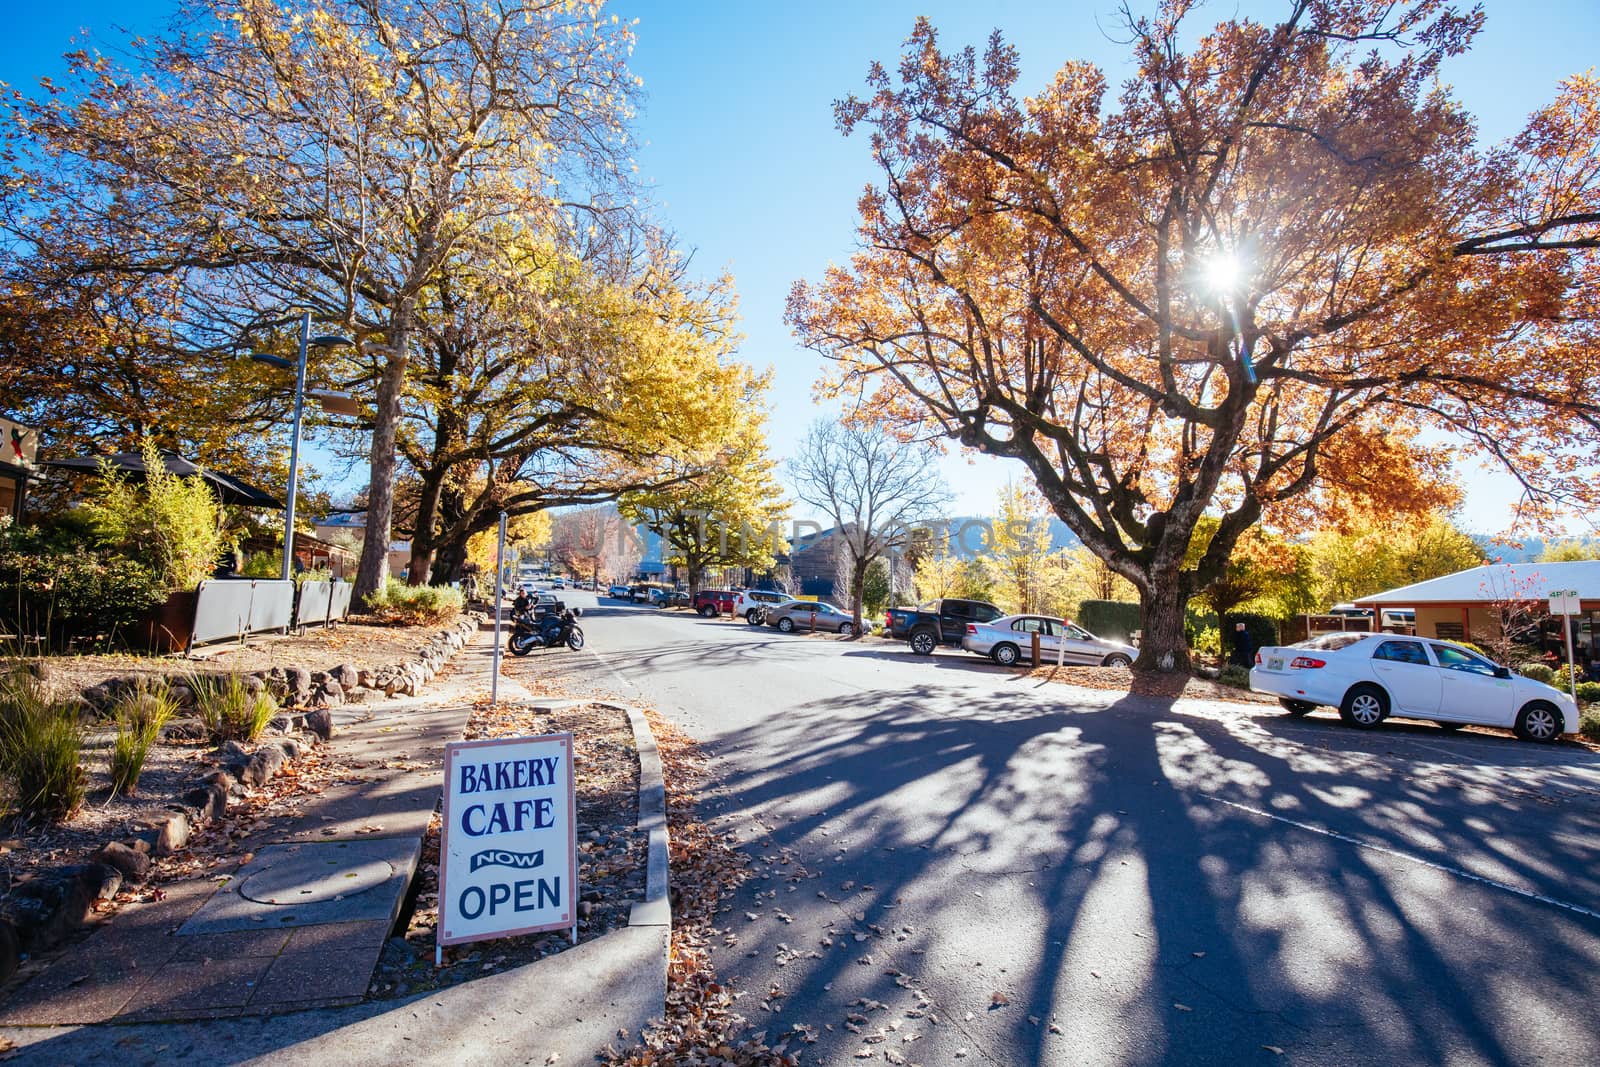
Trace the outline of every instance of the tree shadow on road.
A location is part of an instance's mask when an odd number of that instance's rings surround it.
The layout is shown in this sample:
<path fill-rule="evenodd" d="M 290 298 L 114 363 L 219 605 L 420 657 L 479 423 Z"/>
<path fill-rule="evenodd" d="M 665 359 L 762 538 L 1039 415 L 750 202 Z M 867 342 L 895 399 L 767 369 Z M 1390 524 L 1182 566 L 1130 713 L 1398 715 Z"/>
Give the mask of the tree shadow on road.
<path fill-rule="evenodd" d="M 942 1003 L 942 1015 L 995 1062 L 1219 1062 L 1261 1057 L 1265 1045 L 1366 1062 L 1525 1062 L 1534 1054 L 1565 1058 L 1596 1043 L 1583 992 L 1600 972 L 1600 920 L 1466 877 L 1472 875 L 1560 901 L 1600 900 L 1597 794 L 1555 791 L 1483 763 L 1483 746 L 1443 744 L 1419 755 L 1388 739 L 1345 752 L 1349 731 L 1239 709 L 1194 711 L 1168 700 L 1127 695 L 1100 707 L 948 692 L 929 684 L 907 692 L 853 694 L 760 722 L 715 742 L 723 763 L 740 771 L 724 795 L 734 810 L 756 813 L 766 828 L 748 847 L 755 856 L 811 855 L 813 877 L 796 876 L 795 864 L 772 864 L 773 877 L 797 890 L 762 899 L 774 883 L 746 888 L 739 908 L 789 907 L 794 924 L 734 923 L 742 952 L 767 960 L 787 945 L 785 1018 L 820 1005 L 843 1012 L 852 997 L 887 1002 L 905 995 L 894 971 L 938 997 L 982 966 L 985 939 L 1024 943 L 1009 974 L 992 978 L 1012 1004 L 992 1013 L 988 1003 Z M 940 941 L 898 940 L 901 915 L 937 915 Z M 826 920 L 834 945 L 814 959 L 792 954 Z M 868 948 L 878 956 L 870 968 L 856 962 Z M 759 970 L 739 955 L 732 969 Z M 838 844 L 836 859 L 814 858 Z"/>

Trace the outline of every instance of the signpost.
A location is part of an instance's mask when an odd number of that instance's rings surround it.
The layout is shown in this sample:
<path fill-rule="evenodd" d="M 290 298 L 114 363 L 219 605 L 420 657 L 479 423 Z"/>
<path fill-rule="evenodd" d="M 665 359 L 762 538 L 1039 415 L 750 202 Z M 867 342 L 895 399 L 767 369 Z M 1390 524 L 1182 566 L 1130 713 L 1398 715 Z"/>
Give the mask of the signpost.
<path fill-rule="evenodd" d="M 572 733 L 449 743 L 446 747 L 436 960 L 442 962 L 442 947 L 447 945 L 569 927 L 574 944 L 577 938 L 577 872 Z"/>
<path fill-rule="evenodd" d="M 1572 638 L 1571 616 L 1581 615 L 1581 604 L 1578 592 L 1574 590 L 1550 590 L 1549 595 L 1549 610 L 1552 615 L 1561 615 L 1569 670 L 1569 687 L 1575 702 L 1575 662 Z"/>
<path fill-rule="evenodd" d="M 507 521 L 507 514 L 503 511 L 499 517 L 499 527 L 496 562 L 495 617 L 493 640 L 491 694 L 491 707 L 497 707 L 498 681 L 500 672 L 501 646 L 502 606 L 505 579 L 505 541 Z"/>

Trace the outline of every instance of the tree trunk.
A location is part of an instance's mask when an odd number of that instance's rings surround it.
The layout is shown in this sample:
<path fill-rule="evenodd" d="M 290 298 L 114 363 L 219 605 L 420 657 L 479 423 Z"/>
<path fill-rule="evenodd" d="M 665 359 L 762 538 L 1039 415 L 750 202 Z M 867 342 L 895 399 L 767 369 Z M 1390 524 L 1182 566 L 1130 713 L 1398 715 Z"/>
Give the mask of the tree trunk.
<path fill-rule="evenodd" d="M 396 320 L 390 335 L 391 351 L 379 385 L 370 458 L 370 478 L 362 553 L 352 594 L 355 603 L 364 607 L 373 595 L 381 591 L 389 575 L 387 556 L 391 534 L 396 456 L 396 435 L 401 416 L 401 399 L 407 364 L 408 314 L 402 313 Z"/>
<path fill-rule="evenodd" d="M 1155 578 L 1148 589 L 1140 589 L 1141 631 L 1140 652 L 1135 667 L 1140 670 L 1170 672 L 1175 671 L 1188 672 L 1190 665 L 1190 655 L 1185 630 L 1185 610 L 1188 598 L 1183 592 L 1176 573 Z"/>
<path fill-rule="evenodd" d="M 409 567 L 408 586 L 419 586 L 426 583 L 435 557 L 437 520 L 442 486 L 442 472 L 431 472 L 423 480 L 411 545 L 411 557 Z"/>
<path fill-rule="evenodd" d="M 465 542 L 452 542 L 438 546 L 433 556 L 433 566 L 434 584 L 439 585 L 451 584 L 460 581 L 467 559 Z"/>
<path fill-rule="evenodd" d="M 856 634 L 860 634 L 862 630 L 862 613 L 865 581 L 871 560 L 855 560 L 850 580 L 850 595 L 853 619 Z"/>

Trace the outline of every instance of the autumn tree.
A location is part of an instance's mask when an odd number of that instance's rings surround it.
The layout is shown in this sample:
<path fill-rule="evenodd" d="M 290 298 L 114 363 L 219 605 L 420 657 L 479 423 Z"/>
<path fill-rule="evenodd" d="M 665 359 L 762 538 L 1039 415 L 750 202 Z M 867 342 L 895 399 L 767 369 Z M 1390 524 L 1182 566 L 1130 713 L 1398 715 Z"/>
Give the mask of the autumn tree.
<path fill-rule="evenodd" d="M 615 506 L 603 505 L 594 507 L 566 510 L 555 514 L 552 520 L 551 552 L 560 565 L 572 573 L 584 575 L 598 584 L 603 578 L 626 578 L 636 570 L 642 554 L 642 543 Z"/>
<path fill-rule="evenodd" d="M 17 96 L 5 104 L 7 180 L 0 218 L 23 247 L 47 233 L 50 263 L 68 268 L 55 280 L 44 271 L 36 289 L 47 294 L 65 278 L 101 276 L 183 275 L 182 300 L 170 309 L 201 353 L 233 345 L 285 319 L 284 307 L 310 306 L 318 317 L 374 342 L 349 359 L 343 372 L 374 394 L 367 521 L 356 595 L 363 598 L 383 585 L 392 514 L 397 432 L 420 308 L 448 264 L 476 250 L 475 264 L 490 267 L 509 227 L 562 234 L 572 243 L 599 240 L 626 228 L 631 198 L 621 190 L 634 79 L 625 66 L 632 33 L 585 0 L 515 3 L 450 0 L 417 5 L 395 0 L 208 0 L 188 9 L 192 32 L 130 42 L 125 65 L 99 54 L 75 53 L 72 84 L 37 100 Z"/>
<path fill-rule="evenodd" d="M 1332 529 L 1317 533 L 1308 543 L 1311 567 L 1324 604 L 1351 602 L 1370 595 L 1478 566 L 1486 560 L 1483 549 L 1467 534 L 1454 525 L 1447 515 L 1433 514 L 1420 521 L 1389 521 L 1365 520 L 1344 531 Z"/>
<path fill-rule="evenodd" d="M 835 552 L 842 552 L 849 565 L 849 601 L 856 632 L 860 634 L 867 567 L 897 546 L 908 544 L 919 526 L 934 517 L 951 496 L 937 469 L 936 454 L 926 447 L 910 446 L 871 426 L 823 420 L 814 422 L 787 467 L 797 497 L 821 511 L 834 523 Z"/>
<path fill-rule="evenodd" d="M 1138 590 L 1142 617 L 1141 670 L 1185 665 L 1184 604 L 1223 572 L 1242 533 L 1266 517 L 1298 525 L 1340 496 L 1374 494 L 1398 511 L 1437 505 L 1442 452 L 1420 433 L 1428 428 L 1511 469 L 1536 503 L 1595 501 L 1595 486 L 1575 475 L 1600 442 L 1600 365 L 1593 360 L 1600 232 L 1600 91 L 1592 77 L 1573 77 L 1510 143 L 1486 147 L 1442 80 L 1445 61 L 1468 48 L 1484 17 L 1431 0 L 1290 0 L 1273 26 L 1235 18 L 1200 36 L 1186 24 L 1196 5 L 1166 0 L 1152 17 L 1126 20 L 1136 72 L 1109 101 L 1102 73 L 1072 61 L 1034 96 L 1018 96 L 1019 55 L 996 34 L 985 50 L 942 51 L 931 23 L 918 21 L 897 68 L 872 67 L 868 93 L 836 105 L 841 131 L 867 130 L 882 180 L 860 198 L 860 251 L 815 284 L 797 283 L 786 313 L 801 341 L 834 363 L 823 392 L 862 398 L 858 416 L 1021 462 L 1070 530 Z M 1208 511 L 1219 519 L 1203 557 L 1185 563 L 1197 524 Z"/>
<path fill-rule="evenodd" d="M 996 512 L 990 525 L 985 557 L 995 576 L 1000 603 L 1012 612 L 1033 613 L 1045 611 L 1051 573 L 1053 555 L 1049 527 L 1049 514 L 1037 492 L 1013 482 L 1006 482 L 999 491 Z"/>
<path fill-rule="evenodd" d="M 1600 559 L 1600 544 L 1591 540 L 1567 539 L 1550 543 L 1544 546 L 1537 558 L 1537 562 L 1570 562 Z"/>

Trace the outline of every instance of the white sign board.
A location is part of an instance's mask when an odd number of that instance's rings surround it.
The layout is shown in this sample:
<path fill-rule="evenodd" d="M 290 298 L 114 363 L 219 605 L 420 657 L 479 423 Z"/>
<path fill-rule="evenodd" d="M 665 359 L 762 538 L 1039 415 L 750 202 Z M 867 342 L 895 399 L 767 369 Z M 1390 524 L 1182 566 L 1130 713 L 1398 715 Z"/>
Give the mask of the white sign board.
<path fill-rule="evenodd" d="M 572 734 L 567 733 L 533 737 L 515 737 L 447 744 L 441 847 L 439 945 L 447 945 L 554 929 L 573 928 L 576 924 L 577 874 Z"/>
<path fill-rule="evenodd" d="M 1549 610 L 1552 615 L 1576 615 L 1581 614 L 1580 598 L 1576 591 L 1562 590 L 1551 590 L 1549 594 Z"/>

